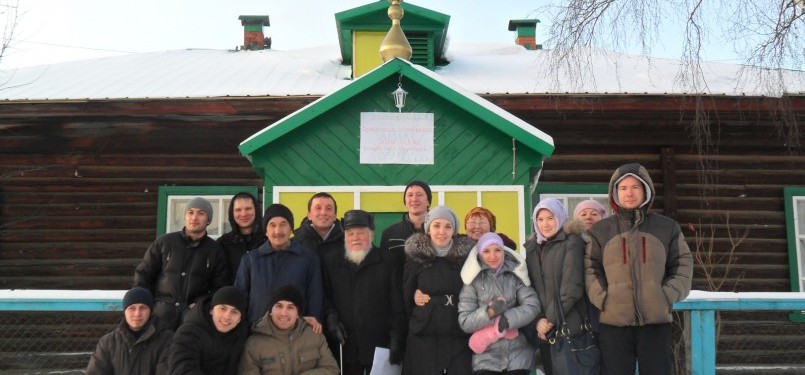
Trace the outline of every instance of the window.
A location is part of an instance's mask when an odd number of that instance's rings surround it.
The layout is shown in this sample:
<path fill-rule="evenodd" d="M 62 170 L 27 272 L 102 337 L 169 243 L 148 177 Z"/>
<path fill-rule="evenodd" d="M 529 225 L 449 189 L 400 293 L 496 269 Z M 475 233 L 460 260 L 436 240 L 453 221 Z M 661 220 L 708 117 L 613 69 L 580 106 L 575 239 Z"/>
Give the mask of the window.
<path fill-rule="evenodd" d="M 399 221 L 406 210 L 402 198 L 403 186 L 274 186 L 272 201 L 282 203 L 289 207 L 297 218 L 305 217 L 307 211 L 306 204 L 312 194 L 323 190 L 332 194 L 337 203 L 339 219 L 347 210 L 359 208 L 374 214 L 376 227 L 375 234 L 375 243 L 379 244 L 382 231 L 390 225 Z M 431 207 L 441 204 L 447 204 L 456 213 L 460 222 L 458 231 L 464 233 L 464 216 L 472 207 L 481 206 L 493 211 L 497 218 L 497 231 L 506 234 L 517 243 L 525 242 L 525 219 L 522 213 L 525 205 L 524 188 L 518 185 L 474 185 L 468 186 L 430 185 L 433 197 L 431 203 Z M 297 226 L 302 219 L 297 219 Z"/>
<path fill-rule="evenodd" d="M 788 240 L 791 288 L 793 292 L 801 292 L 805 291 L 805 187 L 787 187 L 784 189 L 786 222 L 786 228 Z M 793 321 L 800 322 L 805 322 L 805 312 L 789 314 L 789 318 Z"/>
<path fill-rule="evenodd" d="M 213 215 L 211 224 L 207 228 L 207 234 L 212 238 L 216 239 L 225 233 L 231 230 L 228 214 L 228 208 L 231 197 L 237 193 L 245 191 L 257 196 L 257 186 L 219 186 L 215 187 L 203 186 L 161 186 L 159 190 L 159 196 L 157 228 L 157 235 L 160 236 L 164 234 L 181 230 L 184 225 L 184 216 L 186 204 L 194 197 L 201 197 L 207 199 L 213 207 Z M 261 210 L 262 206 L 256 209 Z"/>
<path fill-rule="evenodd" d="M 537 190 L 537 199 L 534 203 L 534 207 L 541 200 L 547 198 L 555 198 L 561 201 L 567 210 L 569 219 L 570 218 L 577 204 L 585 200 L 594 199 L 607 208 L 608 214 L 612 213 L 610 208 L 608 194 L 608 186 L 604 184 L 586 185 L 574 185 L 568 184 L 566 185 L 538 185 Z"/>

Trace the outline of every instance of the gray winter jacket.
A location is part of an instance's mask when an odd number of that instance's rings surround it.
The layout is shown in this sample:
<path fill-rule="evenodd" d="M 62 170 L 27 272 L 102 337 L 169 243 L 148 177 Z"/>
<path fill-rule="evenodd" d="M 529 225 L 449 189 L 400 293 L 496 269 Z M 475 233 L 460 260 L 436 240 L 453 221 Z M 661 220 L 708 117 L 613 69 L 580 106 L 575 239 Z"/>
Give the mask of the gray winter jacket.
<path fill-rule="evenodd" d="M 472 333 L 492 324 L 494 320 L 489 318 L 486 311 L 488 302 L 502 295 L 506 301 L 507 309 L 504 314 L 509 323 L 509 329 L 518 329 L 532 323 L 541 310 L 540 304 L 534 289 L 526 285 L 529 276 L 523 271 L 524 258 L 514 251 L 507 251 L 502 271 L 498 276 L 482 262 L 467 261 L 462 272 L 462 277 L 465 284 L 460 292 L 458 308 L 460 326 L 466 333 Z M 535 364 L 534 348 L 530 346 L 522 334 L 511 340 L 501 339 L 489 346 L 483 353 L 473 355 L 473 371 L 489 370 L 493 371 L 533 369 Z M 470 254 L 469 258 L 477 257 L 477 252 Z M 477 270 L 473 278 L 473 269 Z"/>
<path fill-rule="evenodd" d="M 622 166 L 613 174 L 609 187 L 611 204 L 617 213 L 593 225 L 589 232 L 590 242 L 587 246 L 585 261 L 586 288 L 591 302 L 601 310 L 600 323 L 614 326 L 640 326 L 648 324 L 660 324 L 673 322 L 672 311 L 673 303 L 685 299 L 690 292 L 693 272 L 693 261 L 691 253 L 678 224 L 670 218 L 651 212 L 651 208 L 655 195 L 654 185 L 645 168 L 635 163 Z M 626 174 L 636 176 L 646 187 L 646 202 L 643 207 L 633 210 L 626 210 L 614 204 L 616 194 L 615 183 Z"/>

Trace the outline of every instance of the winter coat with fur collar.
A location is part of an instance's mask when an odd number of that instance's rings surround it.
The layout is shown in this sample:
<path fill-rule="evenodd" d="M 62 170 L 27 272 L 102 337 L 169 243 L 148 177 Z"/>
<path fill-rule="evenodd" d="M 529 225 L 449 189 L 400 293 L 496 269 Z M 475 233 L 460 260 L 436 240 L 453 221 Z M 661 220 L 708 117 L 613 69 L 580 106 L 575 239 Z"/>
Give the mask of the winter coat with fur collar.
<path fill-rule="evenodd" d="M 470 253 L 462 270 L 462 276 L 465 284 L 460 293 L 458 309 L 459 313 L 459 324 L 464 331 L 471 334 L 494 323 L 494 319 L 490 319 L 486 311 L 489 302 L 499 297 L 505 298 L 507 310 L 503 313 L 509 324 L 509 329 L 518 329 L 532 323 L 534 319 L 541 311 L 536 292 L 525 283 L 530 283 L 525 265 L 525 259 L 519 254 L 507 248 L 505 252 L 505 259 L 500 273 L 496 276 L 494 271 L 478 259 L 477 251 Z M 473 355 L 473 371 L 486 370 L 496 372 L 507 370 L 531 370 L 535 364 L 534 350 L 522 334 L 511 340 L 501 339 L 491 345 L 482 353 Z"/>
<path fill-rule="evenodd" d="M 447 373 L 464 374 L 471 374 L 471 352 L 468 345 L 469 335 L 462 330 L 458 323 L 458 299 L 463 284 L 460 275 L 461 269 L 470 250 L 474 245 L 473 241 L 465 237 L 455 237 L 447 256 L 439 257 L 428 235 L 419 233 L 411 236 L 405 243 L 406 262 L 404 267 L 403 286 L 403 300 L 409 320 L 409 330 L 406 354 L 403 366 L 404 374 L 428 374 L 441 373 L 445 369 Z M 417 306 L 414 302 L 415 290 L 420 290 L 431 297 L 429 302 L 423 306 Z"/>

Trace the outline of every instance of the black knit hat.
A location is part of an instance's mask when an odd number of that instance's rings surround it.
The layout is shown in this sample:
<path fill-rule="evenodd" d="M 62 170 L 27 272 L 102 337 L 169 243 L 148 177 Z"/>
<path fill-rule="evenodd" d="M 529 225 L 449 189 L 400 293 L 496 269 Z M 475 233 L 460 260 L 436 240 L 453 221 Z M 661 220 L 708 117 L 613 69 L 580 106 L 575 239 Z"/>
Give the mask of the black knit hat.
<path fill-rule="evenodd" d="M 297 288 L 292 285 L 288 284 L 288 285 L 281 286 L 275 289 L 272 293 L 271 299 L 268 307 L 270 311 L 277 302 L 282 301 L 287 301 L 292 303 L 296 306 L 300 313 L 300 315 L 303 310 L 304 306 L 304 300 L 302 295 Z"/>
<path fill-rule="evenodd" d="M 152 294 L 148 289 L 141 287 L 134 287 L 125 293 L 122 302 L 124 311 L 130 305 L 139 303 L 147 305 L 151 309 L 153 309 L 154 301 Z"/>
<path fill-rule="evenodd" d="M 287 206 L 280 204 L 272 204 L 266 208 L 265 212 L 263 216 L 263 227 L 265 228 L 270 220 L 274 217 L 279 216 L 285 218 L 288 222 L 291 228 L 294 228 L 294 221 L 293 214 Z"/>
<path fill-rule="evenodd" d="M 430 186 L 426 183 L 422 181 L 418 180 L 411 180 L 406 186 L 404 191 L 403 200 L 404 205 L 405 203 L 405 197 L 407 193 L 407 190 L 412 186 L 418 186 L 422 188 L 426 194 L 429 206 L 431 204 L 432 200 L 432 194 Z"/>
<path fill-rule="evenodd" d="M 210 307 L 213 307 L 217 305 L 229 305 L 234 307 L 242 313 L 246 314 L 248 304 L 247 299 L 244 293 L 238 289 L 232 286 L 226 286 L 217 291 L 212 298 Z"/>

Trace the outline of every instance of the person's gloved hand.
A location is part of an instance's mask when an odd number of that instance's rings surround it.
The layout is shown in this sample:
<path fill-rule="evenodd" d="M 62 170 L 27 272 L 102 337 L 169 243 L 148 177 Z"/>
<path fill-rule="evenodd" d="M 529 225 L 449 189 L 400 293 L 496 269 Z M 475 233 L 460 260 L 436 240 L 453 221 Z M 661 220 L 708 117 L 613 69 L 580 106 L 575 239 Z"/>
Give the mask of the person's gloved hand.
<path fill-rule="evenodd" d="M 346 329 L 340 321 L 338 315 L 334 313 L 327 316 L 327 331 L 329 336 L 333 339 L 338 341 L 341 345 L 345 344 L 347 337 Z"/>
<path fill-rule="evenodd" d="M 397 365 L 402 363 L 405 354 L 404 345 L 401 338 L 397 335 L 393 335 L 390 337 L 389 350 L 389 363 L 393 365 Z"/>
<path fill-rule="evenodd" d="M 506 311 L 506 302 L 504 297 L 500 296 L 490 301 L 487 307 L 487 313 L 491 319 L 492 318 L 496 317 L 502 314 Z"/>
<path fill-rule="evenodd" d="M 499 332 L 503 332 L 509 328 L 509 323 L 505 315 L 501 314 L 498 323 L 498 330 Z"/>

